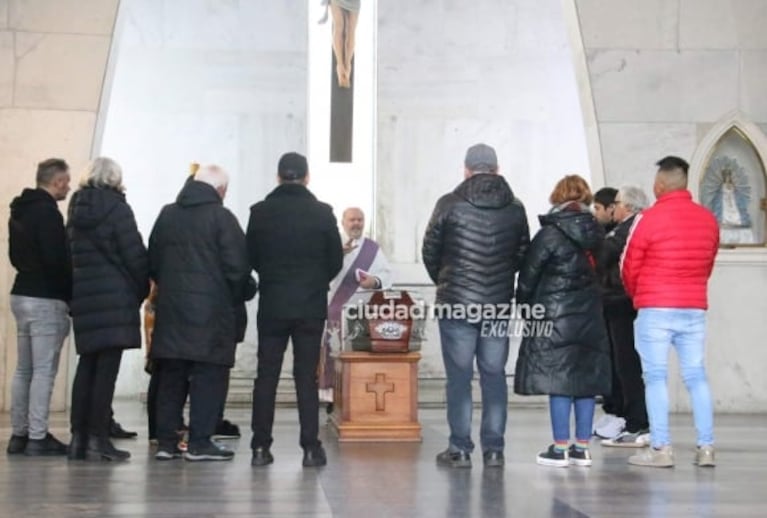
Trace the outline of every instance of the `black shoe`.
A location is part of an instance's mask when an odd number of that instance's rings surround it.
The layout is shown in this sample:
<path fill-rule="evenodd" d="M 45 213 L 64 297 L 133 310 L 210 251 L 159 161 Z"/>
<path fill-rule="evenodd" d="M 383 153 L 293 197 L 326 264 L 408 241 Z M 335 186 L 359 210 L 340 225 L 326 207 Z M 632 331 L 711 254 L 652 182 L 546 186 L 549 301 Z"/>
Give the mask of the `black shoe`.
<path fill-rule="evenodd" d="M 132 439 L 137 437 L 138 433 L 136 432 L 124 430 L 120 424 L 114 420 L 111 420 L 109 430 L 109 437 L 115 439 Z"/>
<path fill-rule="evenodd" d="M 131 456 L 130 452 L 123 450 L 117 449 L 107 437 L 99 437 L 90 435 L 88 438 L 86 453 L 86 459 L 90 460 L 121 461 L 128 460 Z"/>
<path fill-rule="evenodd" d="M 68 460 L 86 460 L 87 443 L 88 445 L 87 435 L 80 432 L 73 432 L 71 440 L 68 450 Z"/>
<path fill-rule="evenodd" d="M 320 445 L 307 448 L 304 449 L 304 454 L 302 463 L 303 467 L 316 467 L 325 466 L 327 462 L 326 454 L 324 448 Z"/>
<path fill-rule="evenodd" d="M 326 412 L 329 416 L 330 415 L 333 413 L 334 409 L 334 403 L 331 402 L 327 404 L 326 408 Z"/>
<path fill-rule="evenodd" d="M 569 463 L 572 465 L 584 467 L 588 467 L 592 465 L 592 459 L 589 450 L 585 449 L 577 448 L 576 445 L 571 445 L 568 451 Z"/>
<path fill-rule="evenodd" d="M 502 451 L 486 451 L 483 455 L 484 467 L 503 467 L 505 463 L 504 455 Z"/>
<path fill-rule="evenodd" d="M 558 450 L 552 443 L 546 451 L 538 454 L 537 459 L 537 463 L 540 465 L 554 467 L 568 467 L 570 463 L 569 460 L 568 450 Z"/>
<path fill-rule="evenodd" d="M 29 439 L 24 452 L 28 456 L 50 456 L 67 455 L 68 450 L 67 445 L 55 438 L 52 434 L 48 433 L 44 439 Z"/>
<path fill-rule="evenodd" d="M 28 441 L 28 436 L 22 436 L 12 435 L 9 441 L 7 449 L 7 454 L 11 455 L 16 454 L 24 454 Z"/>
<path fill-rule="evenodd" d="M 190 443 L 188 450 L 183 454 L 186 461 L 224 461 L 231 460 L 234 456 L 234 452 L 212 441 L 208 441 L 208 443 L 202 446 L 197 446 L 193 447 Z"/>
<path fill-rule="evenodd" d="M 251 466 L 258 466 L 256 467 L 266 466 L 274 462 L 274 458 L 268 448 L 258 447 L 253 450 L 251 462 Z"/>
<path fill-rule="evenodd" d="M 462 451 L 452 451 L 448 449 L 437 455 L 436 460 L 438 465 L 453 468 L 471 468 L 472 466 L 470 455 L 468 452 Z"/>
<path fill-rule="evenodd" d="M 240 437 L 240 431 L 238 426 L 223 418 L 218 424 L 212 438 L 219 439 L 234 439 Z"/>

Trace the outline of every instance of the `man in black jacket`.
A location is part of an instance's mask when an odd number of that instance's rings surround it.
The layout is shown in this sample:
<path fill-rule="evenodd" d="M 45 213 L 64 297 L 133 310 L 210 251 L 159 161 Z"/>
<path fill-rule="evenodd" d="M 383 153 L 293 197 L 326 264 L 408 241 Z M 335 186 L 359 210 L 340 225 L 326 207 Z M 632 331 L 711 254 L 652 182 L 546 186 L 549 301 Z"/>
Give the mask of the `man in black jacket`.
<path fill-rule="evenodd" d="M 615 196 L 613 217 L 617 225 L 607 234 L 603 245 L 597 256 L 597 270 L 602 288 L 604 313 L 611 348 L 614 372 L 613 379 L 617 378 L 621 388 L 620 394 L 622 398 L 620 403 L 625 421 L 624 429 L 616 436 L 603 440 L 602 445 L 607 446 L 640 448 L 649 445 L 649 425 L 645 402 L 645 390 L 640 359 L 634 347 L 634 323 L 637 313 L 623 286 L 620 271 L 620 259 L 627 241 L 629 232 L 638 213 L 649 206 L 648 196 L 638 187 L 626 186 L 620 189 Z"/>
<path fill-rule="evenodd" d="M 189 379 L 190 419 L 188 451 L 184 455 L 187 460 L 230 460 L 234 454 L 211 441 L 226 396 L 228 371 L 234 364 L 237 335 L 237 308 L 244 300 L 251 269 L 248 264 L 245 236 L 235 216 L 223 206 L 228 180 L 226 172 L 214 165 L 200 168 L 193 180 L 185 185 L 174 204 L 164 207 L 152 231 L 149 242 L 150 275 L 157 284 L 156 318 L 150 355 L 160 373 L 157 401 L 157 428 L 159 445 L 156 459 L 163 460 L 179 457 L 176 431 L 180 414 L 186 399 L 186 384 Z"/>
<path fill-rule="evenodd" d="M 17 324 L 18 360 L 12 384 L 11 412 L 12 434 L 7 450 L 8 454 L 47 455 L 62 455 L 67 453 L 67 447 L 47 431 L 50 400 L 59 364 L 60 351 L 70 328 L 68 304 L 71 298 L 72 272 L 63 218 L 57 207 L 57 202 L 65 199 L 69 189 L 70 178 L 68 165 L 64 160 L 52 158 L 38 164 L 35 189 L 25 189 L 11 204 L 11 216 L 9 222 L 9 258 L 17 273 L 11 292 L 11 307 Z"/>
<path fill-rule="evenodd" d="M 260 294 L 257 318 L 258 332 L 258 369 L 254 387 L 252 425 L 252 466 L 266 466 L 274 461 L 270 451 L 276 392 L 284 354 L 289 339 L 293 342 L 294 371 L 301 431 L 300 444 L 304 450 L 303 467 L 326 465 L 326 455 L 318 438 L 319 420 L 318 412 L 319 406 L 317 373 L 322 335 L 327 314 L 327 296 L 329 284 L 343 266 L 343 251 L 336 220 L 329 205 L 319 202 L 306 186 L 309 179 L 306 158 L 296 153 L 287 153 L 281 157 L 278 166 L 278 186 L 264 200 L 252 206 L 247 232 L 248 250 L 251 264 L 259 276 Z"/>
<path fill-rule="evenodd" d="M 437 286 L 436 303 L 456 309 L 463 306 L 468 317 L 483 305 L 510 305 L 514 290 L 514 278 L 529 244 L 529 228 L 524 206 L 513 194 L 505 179 L 498 174 L 498 165 L 495 150 L 483 143 L 468 148 L 465 160 L 465 180 L 454 191 L 443 196 L 437 203 L 426 231 L 422 249 L 422 257 L 429 275 Z M 485 467 L 501 467 L 505 463 L 503 455 L 508 393 L 505 372 L 509 346 L 507 333 L 488 332 L 483 319 L 443 316 L 439 322 L 441 344 L 447 379 L 447 416 L 450 427 L 449 448 L 437 456 L 437 464 L 452 467 L 470 467 L 474 445 L 471 439 L 472 397 L 471 383 L 475 356 L 479 367 L 483 411 L 480 435 Z"/>

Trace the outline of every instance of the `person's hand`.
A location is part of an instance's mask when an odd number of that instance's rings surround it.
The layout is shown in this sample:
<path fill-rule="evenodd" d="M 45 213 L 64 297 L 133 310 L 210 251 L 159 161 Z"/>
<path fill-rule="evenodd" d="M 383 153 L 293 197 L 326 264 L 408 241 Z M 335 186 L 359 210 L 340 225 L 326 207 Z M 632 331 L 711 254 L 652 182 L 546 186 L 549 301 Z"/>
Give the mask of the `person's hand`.
<path fill-rule="evenodd" d="M 378 281 L 376 277 L 371 275 L 361 274 L 360 282 L 360 286 L 365 289 L 376 289 L 378 285 Z"/>
<path fill-rule="evenodd" d="M 357 245 L 352 245 L 353 241 L 354 240 L 349 240 L 348 242 L 343 245 L 343 251 L 344 255 L 348 254 L 356 248 L 357 248 Z"/>

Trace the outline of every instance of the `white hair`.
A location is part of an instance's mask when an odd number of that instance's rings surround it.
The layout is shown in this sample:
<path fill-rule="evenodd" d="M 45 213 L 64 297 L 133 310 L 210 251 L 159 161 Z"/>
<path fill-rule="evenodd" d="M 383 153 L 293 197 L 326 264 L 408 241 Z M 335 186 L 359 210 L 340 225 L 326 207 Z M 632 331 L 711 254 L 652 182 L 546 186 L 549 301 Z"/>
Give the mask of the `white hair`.
<path fill-rule="evenodd" d="M 88 185 L 99 188 L 112 188 L 120 191 L 124 190 L 122 170 L 118 163 L 110 158 L 104 157 L 97 157 L 90 165 L 81 183 L 81 187 Z"/>
<path fill-rule="evenodd" d="M 633 212 L 639 212 L 650 206 L 649 198 L 641 188 L 636 186 L 628 185 L 620 187 L 618 194 L 619 194 L 621 203 L 628 209 Z"/>
<path fill-rule="evenodd" d="M 204 165 L 198 169 L 198 170 L 195 174 L 195 180 L 203 182 L 210 185 L 216 189 L 227 186 L 229 182 L 229 175 L 224 169 L 216 165 Z"/>

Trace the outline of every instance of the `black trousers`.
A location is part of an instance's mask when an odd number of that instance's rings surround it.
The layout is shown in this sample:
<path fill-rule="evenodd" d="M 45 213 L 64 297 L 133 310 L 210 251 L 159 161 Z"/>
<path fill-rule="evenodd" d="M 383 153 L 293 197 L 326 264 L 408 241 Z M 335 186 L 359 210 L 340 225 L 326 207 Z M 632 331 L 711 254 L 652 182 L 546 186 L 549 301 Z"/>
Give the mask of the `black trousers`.
<path fill-rule="evenodd" d="M 157 439 L 157 398 L 159 385 L 160 375 L 159 369 L 155 368 L 151 374 L 147 392 L 147 409 L 148 433 L 149 439 Z M 183 407 L 179 410 L 177 430 L 182 430 L 184 425 Z M 188 379 L 184 390 L 185 398 L 189 391 Z"/>
<path fill-rule="evenodd" d="M 187 396 L 187 386 L 190 402 L 189 448 L 194 449 L 206 446 L 214 433 L 221 408 L 225 401 L 229 366 L 173 359 L 158 360 L 157 366 L 160 375 L 157 390 L 157 436 L 160 448 L 167 449 L 174 448 L 178 440 L 176 432 L 179 425 L 179 416 L 182 415 Z"/>
<path fill-rule="evenodd" d="M 107 438 L 109 434 L 109 426 L 112 415 L 111 406 L 122 355 L 122 349 L 111 349 L 96 353 L 80 355 L 73 384 L 71 410 L 71 430 L 73 434 L 78 433 Z"/>
<path fill-rule="evenodd" d="M 320 355 L 320 347 L 324 326 L 324 319 L 264 319 L 258 318 L 258 360 L 257 377 L 254 383 L 252 422 L 253 437 L 251 443 L 253 449 L 260 447 L 270 447 L 273 441 L 272 432 L 274 417 L 276 392 L 284 355 L 289 339 L 292 340 L 294 361 L 293 372 L 296 388 L 300 426 L 300 444 L 303 449 L 319 446 L 319 407 L 317 369 Z"/>
<path fill-rule="evenodd" d="M 614 370 L 614 385 L 617 380 L 621 387 L 620 391 L 622 416 L 626 421 L 626 429 L 631 432 L 647 429 L 649 425 L 645 402 L 645 391 L 640 358 L 634 347 L 634 331 L 633 324 L 637 314 L 628 302 L 627 305 L 605 311 L 605 318 L 611 345 Z"/>

